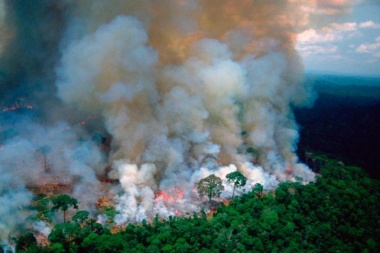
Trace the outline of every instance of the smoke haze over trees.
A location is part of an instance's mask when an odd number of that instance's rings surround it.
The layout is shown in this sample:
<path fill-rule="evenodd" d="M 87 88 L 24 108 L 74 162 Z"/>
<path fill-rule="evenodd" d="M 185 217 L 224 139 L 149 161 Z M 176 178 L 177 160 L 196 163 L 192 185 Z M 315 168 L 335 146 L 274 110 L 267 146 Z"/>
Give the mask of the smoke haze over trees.
<path fill-rule="evenodd" d="M 165 221 L 157 217 L 150 223 L 144 221 L 140 224 L 130 224 L 116 233 L 110 233 L 109 229 L 88 218 L 86 211 L 79 211 L 70 222 L 56 224 L 49 236 L 51 244 L 44 247 L 38 247 L 34 237 L 27 233 L 18 238 L 16 247 L 19 252 L 68 252 L 72 251 L 77 252 L 326 252 L 330 251 L 351 252 L 379 252 L 380 245 L 377 239 L 380 234 L 379 226 L 376 225 L 379 219 L 380 182 L 369 178 L 361 169 L 351 166 L 344 166 L 338 161 L 316 156 L 321 168 L 321 173 L 316 182 L 305 185 L 293 182 L 282 182 L 275 191 L 266 192 L 260 197 L 253 191 L 236 198 L 227 206 L 221 205 L 213 215 L 208 215 L 204 212 L 190 214 L 185 218 L 171 216 Z"/>
<path fill-rule="evenodd" d="M 315 174 L 297 157 L 298 128 L 292 108 L 311 104 L 315 96 L 307 82 L 303 82 L 303 64 L 295 48 L 296 32 L 322 16 L 332 18 L 351 9 L 348 1 L 336 1 L 332 3 L 320 0 L 268 1 L 245 1 L 219 0 L 217 6 L 213 0 L 155 1 L 51 0 L 0 0 L 0 155 L 0 202 L 5 208 L 0 209 L 0 242 L 6 242 L 22 228 L 50 231 L 49 220 L 56 218 L 53 213 L 43 224 L 31 218 L 41 213 L 26 208 L 41 192 L 49 195 L 68 194 L 78 200 L 78 209 L 86 210 L 101 223 L 113 223 L 119 226 L 153 219 L 157 215 L 162 218 L 200 211 L 201 200 L 196 192 L 196 185 L 201 179 L 213 174 L 222 179 L 223 190 L 220 194 L 220 200 L 229 199 L 233 193 L 238 196 L 260 184 L 263 190 L 273 190 L 282 182 L 300 179 L 305 183 L 315 181 Z M 236 188 L 227 182 L 226 175 L 237 170 L 248 179 L 244 187 Z M 111 222 L 103 209 L 112 215 Z M 67 224 L 56 231 L 63 231 Z"/>

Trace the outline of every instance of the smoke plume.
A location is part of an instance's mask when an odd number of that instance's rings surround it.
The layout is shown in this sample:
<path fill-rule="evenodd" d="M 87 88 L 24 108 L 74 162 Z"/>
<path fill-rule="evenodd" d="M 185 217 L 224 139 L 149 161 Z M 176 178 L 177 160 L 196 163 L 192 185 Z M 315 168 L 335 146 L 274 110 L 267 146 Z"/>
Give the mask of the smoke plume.
<path fill-rule="evenodd" d="M 190 193 L 195 183 L 187 184 L 203 168 L 212 173 L 230 164 L 234 164 L 247 175 L 254 175 L 253 171 L 285 178 L 296 176 L 311 180 L 314 175 L 303 165 L 298 163 L 295 151 L 298 134 L 290 106 L 306 102 L 309 92 L 302 85 L 302 64 L 294 48 L 294 32 L 303 13 L 298 10 L 297 3 L 266 1 L 243 1 L 237 5 L 231 1 L 220 1 L 217 6 L 213 1 L 167 1 L 159 3 L 152 1 L 125 1 L 107 5 L 100 1 L 83 1 L 76 16 L 77 21 L 70 24 L 67 32 L 68 42 L 64 44 L 61 62 L 58 68 L 58 95 L 64 101 L 103 118 L 106 130 L 113 138 L 111 153 L 112 169 L 107 176 L 119 180 L 124 191 L 123 195 L 117 198 L 118 219 L 125 222 L 149 216 L 154 209 L 154 192 L 176 188 L 186 193 Z M 216 159 L 213 166 L 202 162 L 209 157 Z M 250 147 L 255 151 L 248 154 L 244 147 Z M 92 8 L 88 14 L 79 11 Z M 263 180 L 263 184 L 268 188 L 270 184 Z"/>
<path fill-rule="evenodd" d="M 81 207 L 89 209 L 95 216 L 98 212 L 95 206 L 99 197 L 106 195 L 113 199 L 117 213 L 115 223 L 121 224 L 149 219 L 157 214 L 166 217 L 199 210 L 201 201 L 195 190 L 198 181 L 212 173 L 222 178 L 226 187 L 221 198 L 229 198 L 232 190 L 225 180 L 225 175 L 239 169 L 248 179 L 248 184 L 238 194 L 260 182 L 267 189 L 272 189 L 281 181 L 302 177 L 305 182 L 314 179 L 313 173 L 299 161 L 295 153 L 298 139 L 298 131 L 291 107 L 306 104 L 313 98 L 310 89 L 304 85 L 302 62 L 294 47 L 297 31 L 308 25 L 315 15 L 334 15 L 346 12 L 350 8 L 347 1 L 308 1 L 300 0 L 278 1 L 244 0 L 240 1 L 224 0 L 205 0 L 157 1 L 149 0 L 131 1 L 69 0 L 51 1 L 1 0 L 0 5 L 0 83 L 4 92 L 0 94 L 2 100 L 0 168 L 0 201 L 6 208 L 1 210 L 0 223 L 2 241 L 32 214 L 20 207 L 28 204 L 38 188 L 54 181 L 69 187 L 64 190 L 79 199 Z M 26 218 L 8 219 L 11 215 Z M 17 106 L 9 107 L 15 100 Z"/>

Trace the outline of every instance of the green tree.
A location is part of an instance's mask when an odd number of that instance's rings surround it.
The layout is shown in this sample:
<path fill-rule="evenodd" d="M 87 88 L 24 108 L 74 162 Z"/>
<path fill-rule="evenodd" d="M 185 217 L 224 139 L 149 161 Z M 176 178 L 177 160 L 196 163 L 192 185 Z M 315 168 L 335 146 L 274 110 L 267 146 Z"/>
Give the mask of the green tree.
<path fill-rule="evenodd" d="M 39 250 L 37 244 L 36 238 L 34 237 L 33 233 L 29 232 L 25 232 L 27 233 L 23 234 L 17 239 L 16 244 L 16 251 L 19 252 L 38 252 Z"/>
<path fill-rule="evenodd" d="M 120 233 L 114 234 L 106 234 L 100 235 L 93 233 L 91 233 L 84 239 L 81 245 L 83 252 L 107 252 L 112 253 L 127 252 L 122 250 L 127 247 L 126 246 L 125 241 Z"/>
<path fill-rule="evenodd" d="M 57 196 L 53 198 L 52 197 L 52 202 L 53 206 L 52 206 L 51 210 L 55 212 L 55 211 L 62 210 L 63 212 L 63 218 L 65 223 L 66 221 L 66 211 L 71 207 L 75 208 L 73 209 L 78 209 L 78 201 L 70 196 L 65 194 L 61 194 Z"/>
<path fill-rule="evenodd" d="M 45 250 L 44 252 L 53 253 L 63 253 L 67 252 L 64 248 L 64 247 L 62 243 L 53 243 L 50 247 Z"/>
<path fill-rule="evenodd" d="M 117 213 L 116 209 L 113 207 L 107 206 L 104 211 L 104 213 L 107 217 L 107 221 L 106 222 L 108 226 L 112 227 L 114 224 L 114 219 Z"/>
<path fill-rule="evenodd" d="M 78 247 L 79 243 L 78 242 L 82 240 L 85 235 L 83 235 L 83 232 L 79 224 L 75 223 L 66 222 L 64 223 L 60 223 L 54 226 L 54 227 L 48 237 L 49 241 L 54 244 L 54 243 L 61 244 L 65 250 L 65 252 L 77 252 Z"/>
<path fill-rule="evenodd" d="M 236 188 L 240 188 L 245 186 L 247 181 L 247 179 L 241 172 L 237 171 L 230 173 L 226 175 L 226 177 L 229 183 L 233 183 L 234 185 L 233 189 L 232 198 L 234 198 L 235 187 Z"/>
<path fill-rule="evenodd" d="M 258 183 L 257 182 L 254 186 L 253 191 L 253 193 L 254 191 L 257 197 L 262 197 L 263 193 L 263 185 L 262 185 Z"/>
<path fill-rule="evenodd" d="M 221 193 L 224 189 L 224 187 L 222 184 L 222 180 L 218 177 L 217 177 L 213 174 L 211 174 L 211 175 L 207 177 L 200 180 L 197 187 L 198 192 L 201 197 L 206 196 L 209 198 L 209 202 L 211 203 L 211 198 L 214 197 L 219 197 Z"/>
<path fill-rule="evenodd" d="M 39 194 L 33 197 L 32 205 L 32 209 L 36 211 L 37 211 L 36 218 L 39 220 L 43 220 L 49 222 L 51 222 L 52 214 L 50 206 L 49 208 L 50 199 L 44 194 Z"/>
<path fill-rule="evenodd" d="M 89 212 L 84 210 L 79 210 L 81 211 L 77 211 L 75 215 L 72 218 L 72 220 L 82 225 L 89 219 Z"/>

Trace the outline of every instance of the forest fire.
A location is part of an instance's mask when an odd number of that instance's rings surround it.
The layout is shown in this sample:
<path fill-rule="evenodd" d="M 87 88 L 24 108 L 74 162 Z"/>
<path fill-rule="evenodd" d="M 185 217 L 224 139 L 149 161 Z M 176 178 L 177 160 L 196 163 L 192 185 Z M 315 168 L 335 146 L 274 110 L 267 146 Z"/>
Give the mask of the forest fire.
<path fill-rule="evenodd" d="M 45 175 L 40 175 L 37 179 L 35 176 L 27 186 L 35 195 L 43 194 L 48 196 L 52 196 L 56 194 L 73 191 L 72 190 L 73 186 L 75 182 L 71 179 L 64 175 L 55 175 L 43 174 Z"/>
<path fill-rule="evenodd" d="M 168 215 L 183 216 L 185 212 L 183 211 L 181 207 L 185 202 L 184 195 L 184 191 L 178 188 L 170 188 L 172 189 L 163 190 L 159 190 L 155 195 L 155 197 L 154 202 L 157 208 L 164 208 L 168 211 Z"/>
<path fill-rule="evenodd" d="M 8 107 L 6 107 L 1 110 L 2 112 L 15 111 L 19 109 L 25 109 L 32 110 L 33 108 L 33 106 L 29 104 L 28 104 L 23 100 L 25 99 L 17 99 L 14 104 Z"/>
<path fill-rule="evenodd" d="M 181 190 L 177 188 L 172 188 L 174 189 L 166 190 L 161 190 L 156 193 L 155 196 L 154 202 L 162 201 L 166 202 L 173 203 L 182 199 L 184 194 L 185 193 Z"/>
<path fill-rule="evenodd" d="M 293 170 L 292 166 L 288 165 L 285 167 L 285 171 L 286 173 L 291 175 L 293 171 Z"/>
<path fill-rule="evenodd" d="M 12 207 L 0 216 L 0 227 L 7 228 L 6 236 L 28 220 L 16 207 L 29 204 L 34 195 L 46 191 L 50 194 L 67 193 L 78 200 L 80 208 L 89 210 L 92 215 L 102 215 L 102 209 L 111 206 L 115 212 L 114 219 L 116 226 L 151 220 L 157 215 L 163 218 L 199 211 L 206 196 L 201 197 L 195 190 L 200 180 L 212 174 L 222 178 L 224 187 L 220 199 L 227 199 L 252 189 L 257 182 L 265 189 L 273 189 L 283 180 L 288 180 L 298 176 L 311 181 L 315 175 L 299 161 L 294 148 L 298 139 L 298 129 L 292 114 L 292 107 L 308 102 L 309 90 L 302 82 L 302 63 L 294 47 L 295 30 L 300 27 L 299 20 L 306 20 L 309 15 L 302 12 L 307 2 L 279 1 L 275 4 L 265 1 L 245 1 L 239 4 L 231 0 L 223 0 L 216 6 L 212 0 L 196 1 L 179 1 L 95 1 L 50 1 L 28 6 L 37 13 L 22 8 L 14 1 L 5 1 L 9 29 L 2 30 L 21 32 L 29 25 L 29 15 L 41 16 L 29 37 L 17 34 L 4 44 L 4 60 L 16 58 L 0 66 L 9 66 L 1 76 L 0 80 L 9 90 L 7 101 L 18 98 L 12 106 L 0 109 L 5 119 L 0 128 L 6 130 L 1 133 L 0 193 L 6 188 L 7 196 L 0 195 L 0 202 Z M 224 177 L 233 171 L 240 171 L 249 181 L 244 189 L 237 189 Z M 38 107 L 38 113 L 17 113 L 21 109 L 32 110 L 29 100 Z M 29 43 L 19 43 L 25 38 L 30 39 L 32 44 L 40 47 L 23 48 Z M 61 15 L 39 15 L 55 9 Z M 47 26 L 53 33 L 45 36 Z M 277 178 L 278 173 L 287 177 Z M 7 240 L 2 234 L 0 240 Z"/>
<path fill-rule="evenodd" d="M 358 197 L 369 184 L 354 168 L 338 168 L 330 175 L 339 177 L 336 183 L 323 176 L 320 184 L 306 183 L 315 181 L 315 174 L 297 157 L 300 126 L 296 122 L 295 108 L 311 104 L 314 98 L 312 87 L 304 79 L 303 61 L 296 48 L 298 35 L 303 31 L 307 32 L 307 40 L 332 44 L 344 37 L 347 27 L 333 24 L 341 32 L 336 36 L 320 36 L 318 27 L 332 20 L 330 15 L 319 24 L 319 15 L 327 15 L 327 7 L 345 14 L 350 8 L 350 2 L 360 5 L 362 1 L 334 0 L 298 0 L 276 1 L 252 0 L 140 0 L 80 0 L 30 1 L 0 0 L 0 154 L 0 252 L 247 252 L 253 249 L 262 252 L 317 252 L 338 251 L 336 245 L 348 246 L 339 252 L 374 252 L 375 239 L 365 236 L 366 229 L 359 228 L 364 213 L 373 220 L 379 216 L 369 208 L 377 199 L 362 200 Z M 377 23 L 354 23 L 356 31 L 376 29 Z M 349 246 L 357 242 L 356 233 L 368 248 L 359 249 Z M 342 218 L 347 224 L 338 224 L 338 205 L 342 205 Z M 350 178 L 354 190 L 346 190 L 343 181 Z M 378 185 L 363 195 L 375 196 Z M 355 176 L 342 177 L 346 170 L 353 170 Z M 352 205 L 345 205 L 344 200 L 355 198 Z M 341 241 L 328 239 L 343 234 Z M 345 229 L 357 224 L 357 230 Z M 315 168 L 320 163 L 312 159 Z M 334 216 L 333 224 L 328 220 Z"/>

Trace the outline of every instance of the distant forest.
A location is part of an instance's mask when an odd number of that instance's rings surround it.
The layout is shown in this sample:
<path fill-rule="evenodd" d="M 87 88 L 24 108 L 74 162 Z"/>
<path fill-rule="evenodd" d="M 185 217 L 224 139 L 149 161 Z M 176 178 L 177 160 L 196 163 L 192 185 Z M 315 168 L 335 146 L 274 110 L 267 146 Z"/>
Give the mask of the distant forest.
<path fill-rule="evenodd" d="M 44 246 L 38 245 L 34 234 L 29 231 L 14 239 L 16 252 L 63 252 L 180 252 L 289 252 L 346 252 L 380 252 L 380 182 L 369 177 L 358 167 L 348 166 L 337 160 L 333 160 L 322 154 L 314 154 L 309 157 L 314 164 L 314 169 L 320 171 L 316 181 L 305 185 L 298 182 L 282 182 L 275 191 L 264 192 L 259 188 L 241 196 L 233 198 L 229 203 L 220 203 L 214 211 L 189 214 L 185 217 L 169 217 L 168 221 L 157 217 L 151 222 L 144 221 L 140 224 L 131 224 L 115 230 L 112 219 L 109 219 L 105 225 L 98 224 L 95 219 L 90 218 L 87 211 L 81 210 L 63 223 L 56 223 Z M 76 200 L 69 197 L 66 202 L 59 203 L 53 198 L 53 208 L 48 208 L 49 201 L 43 201 L 44 197 L 39 195 L 33 207 L 38 211 L 38 219 L 49 219 L 49 213 L 53 211 L 64 211 L 70 208 L 75 208 Z M 111 218 L 115 210 L 104 210 Z"/>
<path fill-rule="evenodd" d="M 298 154 L 304 162 L 307 160 L 306 153 L 311 151 L 320 151 L 330 154 L 346 163 L 356 165 L 361 167 L 372 177 L 380 180 L 380 168 L 378 158 L 380 154 L 380 78 L 363 77 L 353 76 L 319 75 L 308 74 L 305 82 L 312 83 L 316 92 L 317 98 L 312 108 L 307 108 L 295 109 L 296 120 L 300 127 L 300 141 L 298 147 Z"/>

